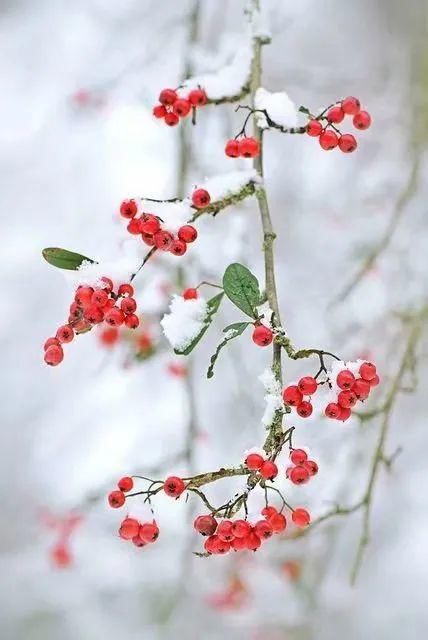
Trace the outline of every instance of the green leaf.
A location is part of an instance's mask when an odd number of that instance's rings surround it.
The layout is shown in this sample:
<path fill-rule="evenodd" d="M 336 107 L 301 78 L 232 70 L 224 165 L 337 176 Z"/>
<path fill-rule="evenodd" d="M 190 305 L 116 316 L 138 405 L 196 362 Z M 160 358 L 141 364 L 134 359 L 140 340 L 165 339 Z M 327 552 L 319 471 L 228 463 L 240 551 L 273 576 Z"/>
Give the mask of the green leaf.
<path fill-rule="evenodd" d="M 298 111 L 307 115 L 310 115 L 310 113 L 309 109 L 304 106 L 300 106 L 298 110 Z"/>
<path fill-rule="evenodd" d="M 76 270 L 81 266 L 82 262 L 87 261 L 91 263 L 96 263 L 95 261 L 83 255 L 60 248 L 45 248 L 42 252 L 44 259 L 50 264 L 61 269 Z"/>
<path fill-rule="evenodd" d="M 247 315 L 255 319 L 257 318 L 256 308 L 260 303 L 261 297 L 257 278 L 244 266 L 238 263 L 233 263 L 227 267 L 223 277 L 223 285 L 224 291 L 231 302 Z"/>
<path fill-rule="evenodd" d="M 215 353 L 213 355 L 210 360 L 210 365 L 207 372 L 207 377 L 212 378 L 214 374 L 214 367 L 219 356 L 220 351 L 224 347 L 232 340 L 237 337 L 241 335 L 250 324 L 253 324 L 250 322 L 239 322 L 230 325 L 223 329 L 223 332 L 227 334 L 223 340 L 218 346 Z"/>
<path fill-rule="evenodd" d="M 204 322 L 204 326 L 199 333 L 185 349 L 183 350 L 174 349 L 174 352 L 178 355 L 189 355 L 197 345 L 204 335 L 210 325 L 212 321 L 213 317 L 218 310 L 224 294 L 223 290 L 222 292 L 217 295 L 209 300 L 207 304 L 207 315 Z"/>

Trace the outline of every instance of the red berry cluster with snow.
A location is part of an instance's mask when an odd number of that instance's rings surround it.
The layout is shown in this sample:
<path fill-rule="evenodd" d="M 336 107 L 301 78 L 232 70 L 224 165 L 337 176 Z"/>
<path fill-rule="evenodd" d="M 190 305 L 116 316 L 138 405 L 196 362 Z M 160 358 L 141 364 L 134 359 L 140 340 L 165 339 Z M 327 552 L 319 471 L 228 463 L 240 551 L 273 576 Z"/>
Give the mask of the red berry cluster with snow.
<path fill-rule="evenodd" d="M 187 93 L 182 89 L 163 89 L 158 96 L 159 104 L 154 106 L 153 110 L 153 114 L 156 118 L 161 119 L 169 126 L 174 126 L 178 124 L 181 118 L 187 117 L 192 110 L 193 114 L 197 108 L 204 106 L 207 102 L 207 96 L 205 90 L 200 87 L 191 90 Z"/>
<path fill-rule="evenodd" d="M 313 407 L 310 398 L 318 390 L 318 384 L 316 379 L 311 376 L 305 376 L 299 380 L 298 385 L 288 385 L 283 391 L 283 399 L 285 404 L 291 407 L 295 407 L 299 416 L 305 418 L 309 417 L 313 411 Z"/>
<path fill-rule="evenodd" d="M 139 211 L 140 208 L 135 200 L 131 199 L 123 201 L 120 207 L 120 215 L 126 219 L 130 219 L 126 230 L 133 235 L 140 236 L 143 242 L 147 245 L 163 251 L 167 251 L 177 256 L 181 256 L 185 254 L 187 250 L 187 244 L 194 242 L 197 237 L 197 230 L 191 224 L 184 224 L 178 228 L 176 232 L 170 227 L 162 221 L 160 217 L 150 213 Z"/>
<path fill-rule="evenodd" d="M 359 130 L 365 130 L 369 128 L 371 124 L 371 117 L 369 112 L 361 109 L 360 101 L 356 97 L 349 96 L 337 104 L 329 108 L 327 112 L 316 118 L 310 119 L 306 127 L 306 131 L 309 136 L 318 138 L 321 148 L 328 151 L 338 147 L 343 153 L 352 153 L 357 147 L 357 141 L 354 135 L 346 133 L 342 134 L 336 125 L 342 123 L 347 115 L 352 117 L 352 122 L 354 127 Z M 327 120 L 326 125 L 321 121 Z"/>
<path fill-rule="evenodd" d="M 104 276 L 100 280 L 99 286 L 92 286 L 82 285 L 77 288 L 74 299 L 69 309 L 68 323 L 59 327 L 54 337 L 48 338 L 44 345 L 44 360 L 48 365 L 55 366 L 62 362 L 64 356 L 63 345 L 72 341 L 77 334 L 85 333 L 103 322 L 111 327 L 117 328 L 123 325 L 131 329 L 137 328 L 140 320 L 136 314 L 137 302 L 133 297 L 135 288 L 129 283 L 121 283 L 115 293 L 113 289 L 113 281 L 109 278 Z"/>
<path fill-rule="evenodd" d="M 350 418 L 352 409 L 358 402 L 362 402 L 368 398 L 372 389 L 378 385 L 380 381 L 375 365 L 366 361 L 359 361 L 350 363 L 334 362 L 329 379 L 330 393 L 332 397 L 325 408 L 325 415 L 329 418 L 345 421 Z"/>

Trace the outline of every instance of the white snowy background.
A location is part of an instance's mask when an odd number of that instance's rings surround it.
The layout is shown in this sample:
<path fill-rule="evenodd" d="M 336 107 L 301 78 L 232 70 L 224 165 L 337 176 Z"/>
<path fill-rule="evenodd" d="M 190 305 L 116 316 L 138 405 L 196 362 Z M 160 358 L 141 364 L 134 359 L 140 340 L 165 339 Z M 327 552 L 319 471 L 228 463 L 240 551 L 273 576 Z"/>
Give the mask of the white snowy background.
<path fill-rule="evenodd" d="M 72 293 L 72 282 L 40 258 L 44 246 L 63 246 L 109 262 L 126 258 L 136 265 L 143 254 L 116 214 L 121 199 L 132 196 L 171 197 L 177 194 L 180 133 L 152 119 L 151 110 L 161 88 L 178 85 L 187 63 L 203 76 L 229 64 L 226 89 L 241 85 L 246 43 L 241 0 L 201 0 L 198 43 L 189 51 L 188 28 L 193 1 L 110 0 L 1 0 L 0 5 L 0 189 L 2 301 L 1 326 L 1 440 L 0 619 L 4 640 L 113 640 L 199 638 L 329 640 L 346 635 L 351 640 L 424 636 L 426 625 L 426 584 L 428 573 L 426 489 L 426 345 L 420 348 L 418 392 L 401 397 L 394 414 L 387 450 L 403 449 L 389 474 L 381 471 L 372 510 L 372 536 L 356 587 L 349 587 L 349 574 L 360 533 L 360 514 L 340 519 L 299 541 L 273 540 L 261 552 L 203 560 L 190 555 L 202 545 L 191 531 L 191 506 L 161 496 L 157 504 L 161 538 L 149 549 L 135 549 L 116 536 L 121 513 L 107 508 L 104 495 L 122 474 L 162 467 L 156 474 L 186 473 L 189 465 L 181 458 L 189 426 L 189 388 L 195 402 L 193 469 L 197 472 L 239 463 L 244 450 L 263 443 L 264 389 L 258 378 L 267 366 L 270 352 L 256 347 L 246 333 L 221 354 L 215 377 L 208 382 L 204 372 L 224 326 L 242 318 L 226 303 L 192 359 L 190 381 L 171 374 L 172 354 L 164 342 L 155 357 L 131 365 L 126 344 L 107 351 L 91 332 L 67 346 L 62 366 L 48 369 L 42 362 L 42 342 L 64 321 Z M 331 348 L 346 360 L 370 352 L 387 384 L 402 349 L 395 312 L 421 304 L 427 293 L 427 196 L 423 150 L 427 137 L 418 119 L 427 119 L 427 11 L 423 4 L 362 0 L 357 3 L 262 0 L 274 42 L 264 50 L 264 88 L 287 92 L 293 101 L 317 109 L 344 95 L 356 94 L 373 115 L 373 128 L 358 135 L 360 147 L 353 155 L 323 152 L 312 138 L 266 132 L 266 179 L 277 236 L 276 248 L 281 309 L 287 331 L 298 346 Z M 177 294 L 177 264 L 189 287 L 206 278 L 217 283 L 230 261 L 242 261 L 262 278 L 261 235 L 255 200 L 249 199 L 242 205 L 200 222 L 200 238 L 184 258 L 153 262 L 141 275 L 137 297 L 143 313 L 152 318 L 152 333 L 160 342 L 159 317 L 168 307 L 167 287 Z M 305 487 L 283 486 L 291 502 L 307 505 L 315 516 L 324 513 L 336 501 L 349 505 L 364 489 L 378 425 L 294 418 L 297 444 L 309 447 L 321 470 Z M 220 174 L 250 169 L 249 161 L 231 160 L 223 154 L 224 141 L 241 128 L 242 114 L 227 106 L 203 108 L 189 141 L 193 149 L 186 180 L 186 191 Z M 354 293 L 341 304 L 329 305 L 382 234 L 411 173 L 415 149 L 422 148 L 419 173 L 414 192 L 390 246 Z M 53 568 L 49 555 L 55 535 L 42 524 L 39 511 L 46 508 L 61 516 L 75 508 L 85 519 L 70 540 L 74 563 L 67 570 Z M 224 593 L 237 575 L 247 591 L 242 607 L 225 610 L 213 605 L 211 596 Z M 316 371 L 316 361 L 286 365 L 286 379 Z M 302 575 L 298 582 L 288 580 L 280 566 L 291 559 L 301 563 Z M 227 481 L 209 491 L 220 500 L 241 484 Z M 75 99 L 83 90 L 90 95 L 84 104 Z"/>

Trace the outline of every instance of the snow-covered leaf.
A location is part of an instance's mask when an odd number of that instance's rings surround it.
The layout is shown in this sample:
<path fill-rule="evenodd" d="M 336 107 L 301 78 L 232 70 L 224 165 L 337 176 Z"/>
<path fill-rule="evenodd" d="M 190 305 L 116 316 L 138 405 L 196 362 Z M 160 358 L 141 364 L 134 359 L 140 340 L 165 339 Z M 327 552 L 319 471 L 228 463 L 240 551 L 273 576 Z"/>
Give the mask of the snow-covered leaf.
<path fill-rule="evenodd" d="M 223 277 L 223 285 L 224 291 L 231 302 L 247 315 L 253 318 L 258 318 L 256 308 L 260 302 L 261 295 L 257 278 L 244 266 L 238 263 L 233 263 L 227 267 Z"/>
<path fill-rule="evenodd" d="M 50 264 L 60 269 L 73 270 L 77 270 L 85 262 L 96 264 L 94 260 L 83 255 L 60 248 L 45 248 L 42 252 L 44 259 Z"/>
<path fill-rule="evenodd" d="M 222 331 L 226 334 L 223 340 L 218 346 L 215 352 L 211 357 L 210 361 L 210 365 L 207 372 L 207 377 L 212 378 L 214 374 L 214 367 L 219 355 L 221 349 L 227 345 L 229 341 L 241 335 L 250 324 L 253 324 L 250 322 L 240 322 L 229 325 Z"/>
<path fill-rule="evenodd" d="M 206 317 L 204 321 L 203 327 L 199 333 L 195 336 L 191 342 L 184 350 L 174 349 L 174 352 L 178 355 L 189 355 L 197 345 L 200 341 L 210 325 L 212 321 L 213 317 L 218 310 L 224 294 L 224 291 L 207 301 L 207 313 Z"/>

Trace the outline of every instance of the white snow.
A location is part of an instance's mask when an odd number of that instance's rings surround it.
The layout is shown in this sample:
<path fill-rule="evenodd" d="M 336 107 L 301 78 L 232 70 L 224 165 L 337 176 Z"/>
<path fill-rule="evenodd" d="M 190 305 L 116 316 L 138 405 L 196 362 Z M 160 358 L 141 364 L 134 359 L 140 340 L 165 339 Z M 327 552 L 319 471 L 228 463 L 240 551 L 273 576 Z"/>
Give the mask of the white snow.
<path fill-rule="evenodd" d="M 103 285 L 101 278 L 104 276 L 110 278 L 113 282 L 115 291 L 120 284 L 129 282 L 132 274 L 139 267 L 134 254 L 129 256 L 121 256 L 113 260 L 107 260 L 94 264 L 87 261 L 83 262 L 78 270 L 74 271 L 61 271 L 67 280 L 71 281 L 76 288 L 80 285 L 86 285 L 95 287 Z"/>
<path fill-rule="evenodd" d="M 268 302 L 266 301 L 261 305 L 256 308 L 257 312 L 261 320 L 261 324 L 271 329 L 272 325 L 273 324 L 271 324 L 273 312 Z"/>
<path fill-rule="evenodd" d="M 285 91 L 272 93 L 261 87 L 257 89 L 255 97 L 255 108 L 266 111 L 271 120 L 277 124 L 286 128 L 295 127 L 298 123 L 298 113 L 294 103 Z M 269 128 L 265 114 L 256 114 L 257 125 L 263 129 Z"/>
<path fill-rule="evenodd" d="M 164 333 L 171 345 L 174 349 L 183 350 L 187 347 L 203 328 L 207 313 L 207 302 L 201 295 L 197 299 L 185 300 L 182 296 L 174 295 L 170 305 L 170 313 L 165 314 L 161 322 Z"/>
<path fill-rule="evenodd" d="M 252 50 L 250 38 L 245 43 L 240 46 L 236 51 L 230 62 L 215 72 L 211 72 L 195 76 L 186 80 L 182 88 L 179 89 L 178 93 L 183 96 L 187 96 L 190 90 L 194 88 L 201 87 L 206 91 L 208 97 L 215 100 L 229 96 L 237 95 L 240 91 L 247 83 L 249 78 L 252 56 Z"/>
<path fill-rule="evenodd" d="M 223 174 L 216 175 L 205 180 L 202 186 L 208 191 L 211 197 L 211 201 L 215 202 L 222 199 L 228 195 L 239 192 L 242 188 L 250 182 L 260 183 L 261 179 L 258 173 L 253 169 L 247 169 L 249 170 L 234 171 Z"/>
<path fill-rule="evenodd" d="M 243 460 L 244 460 L 251 454 L 256 454 L 260 455 L 263 459 L 267 459 L 267 455 L 263 448 L 257 447 L 252 447 L 252 448 L 245 450 Z"/>
<path fill-rule="evenodd" d="M 267 392 L 264 398 L 266 404 L 264 413 L 261 422 L 267 429 L 271 425 L 275 416 L 275 412 L 282 408 L 283 408 L 283 401 L 281 391 L 281 384 L 276 379 L 271 369 L 269 367 L 258 377 Z"/>

